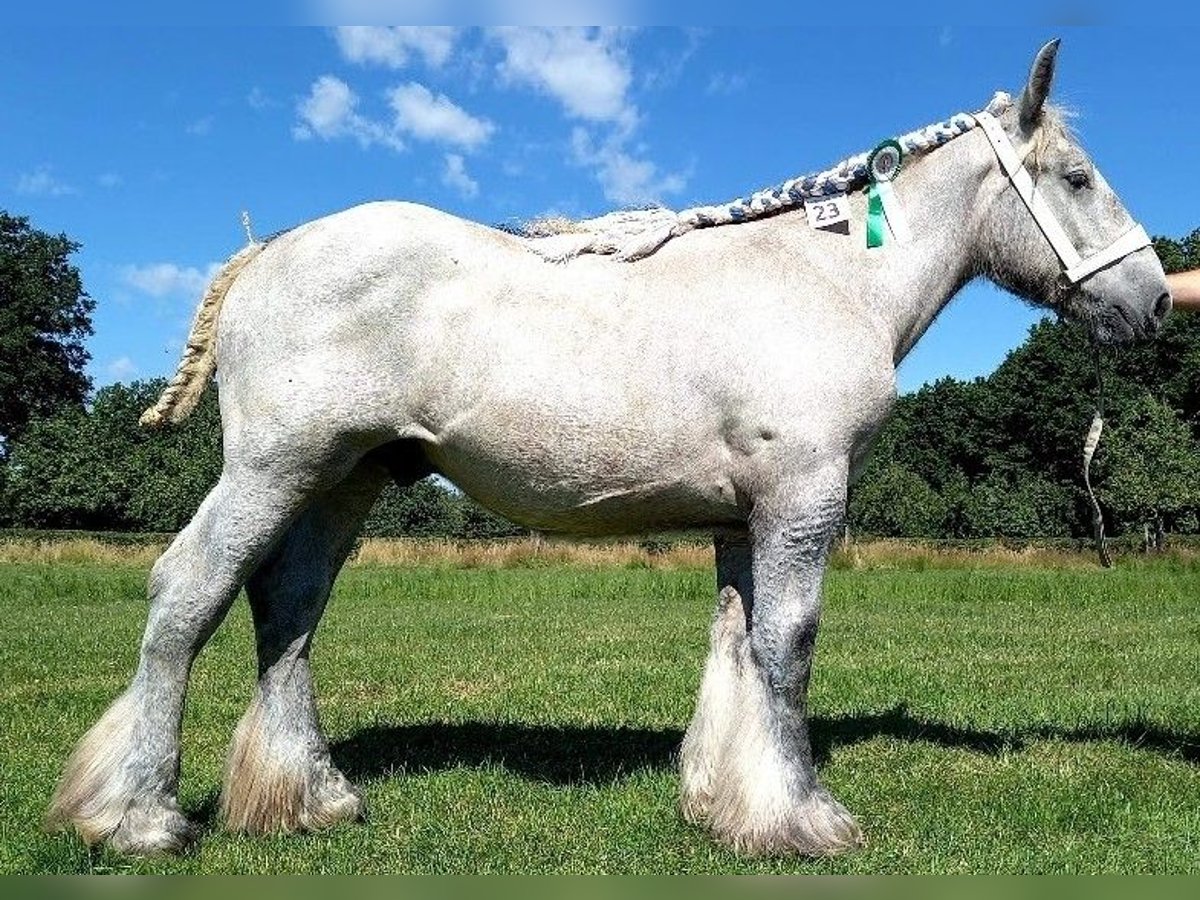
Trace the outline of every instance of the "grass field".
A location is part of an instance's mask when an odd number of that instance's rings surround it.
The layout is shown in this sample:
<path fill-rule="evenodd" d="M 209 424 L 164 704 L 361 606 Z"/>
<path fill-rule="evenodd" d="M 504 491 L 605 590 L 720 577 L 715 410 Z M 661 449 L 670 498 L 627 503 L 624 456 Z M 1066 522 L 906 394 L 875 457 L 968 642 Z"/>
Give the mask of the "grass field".
<path fill-rule="evenodd" d="M 251 839 L 223 833 L 215 809 L 226 742 L 251 693 L 254 668 L 248 612 L 241 600 L 195 666 L 184 730 L 181 803 L 206 829 L 199 851 L 178 859 L 128 860 L 40 830 L 41 816 L 69 747 L 128 681 L 144 620 L 145 559 L 33 561 L 14 553 L 0 559 L 0 872 L 138 871 L 157 872 L 1197 872 L 1200 862 L 1200 563 L 1184 558 L 1101 571 L 1086 562 L 1036 559 L 1004 565 L 920 556 L 845 557 L 830 578 L 812 688 L 814 744 L 824 780 L 861 821 L 871 842 L 863 852 L 833 860 L 739 860 L 678 819 L 673 758 L 688 719 L 705 647 L 713 577 L 688 557 L 666 562 L 545 559 L 539 565 L 387 565 L 365 558 L 344 574 L 318 637 L 314 663 L 335 761 L 366 790 L 370 820 L 317 835 Z"/>

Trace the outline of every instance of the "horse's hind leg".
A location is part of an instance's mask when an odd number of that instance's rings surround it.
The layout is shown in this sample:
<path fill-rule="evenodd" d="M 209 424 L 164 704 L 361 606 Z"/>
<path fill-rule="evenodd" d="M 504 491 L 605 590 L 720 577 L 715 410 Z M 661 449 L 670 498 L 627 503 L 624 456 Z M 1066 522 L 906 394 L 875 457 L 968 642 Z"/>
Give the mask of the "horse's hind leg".
<path fill-rule="evenodd" d="M 319 721 L 309 659 L 313 634 L 324 610 L 334 580 L 352 548 L 364 520 L 389 475 L 377 461 L 363 461 L 343 483 L 318 498 L 292 526 L 279 546 L 247 583 L 247 591 L 255 623 L 259 677 L 255 696 L 236 730 L 229 753 L 221 805 L 229 829 L 250 833 L 309 830 L 360 817 L 364 809 L 360 794 L 333 765 Z"/>
<path fill-rule="evenodd" d="M 298 447 L 285 468 L 259 460 L 255 465 L 229 463 L 192 520 L 154 565 L 148 586 L 152 601 L 143 639 L 138 669 L 127 691 L 119 697 L 80 742 L 66 766 L 47 818 L 48 825 L 73 825 L 89 844 L 107 840 L 121 852 L 144 853 L 178 850 L 190 840 L 194 832 L 176 804 L 179 758 L 180 725 L 189 673 L 196 655 L 220 622 L 243 583 L 326 475 L 336 480 L 336 463 L 303 464 Z"/>

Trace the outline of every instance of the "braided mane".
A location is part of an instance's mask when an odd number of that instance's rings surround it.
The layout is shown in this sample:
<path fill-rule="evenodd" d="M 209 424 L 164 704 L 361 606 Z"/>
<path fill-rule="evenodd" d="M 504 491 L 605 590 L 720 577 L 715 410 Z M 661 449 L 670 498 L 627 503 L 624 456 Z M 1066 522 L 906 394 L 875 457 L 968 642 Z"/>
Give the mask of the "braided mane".
<path fill-rule="evenodd" d="M 561 218 L 532 223 L 524 229 L 524 240 L 529 249 L 550 261 L 563 262 L 584 254 L 606 255 L 620 261 L 630 262 L 649 256 L 670 240 L 695 229 L 740 223 L 801 206 L 805 201 L 851 191 L 866 186 L 868 178 L 866 165 L 869 153 L 864 152 L 850 157 L 823 171 L 790 179 L 775 187 L 721 205 L 693 207 L 679 212 L 664 208 L 618 211 L 595 218 L 574 222 Z M 977 123 L 971 114 L 960 113 L 946 120 L 897 137 L 905 155 L 922 155 L 975 128 Z M 1011 97 L 999 91 L 985 108 L 997 116 L 1011 105 Z"/>

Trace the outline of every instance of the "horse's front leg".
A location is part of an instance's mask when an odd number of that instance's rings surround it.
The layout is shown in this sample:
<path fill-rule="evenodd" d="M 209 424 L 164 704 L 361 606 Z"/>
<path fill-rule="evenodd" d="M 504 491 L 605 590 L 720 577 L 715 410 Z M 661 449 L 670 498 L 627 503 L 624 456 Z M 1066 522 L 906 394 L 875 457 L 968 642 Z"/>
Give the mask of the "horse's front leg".
<path fill-rule="evenodd" d="M 814 766 L 807 723 L 807 689 L 819 619 L 822 581 L 830 547 L 844 515 L 847 466 L 833 463 L 781 483 L 756 500 L 750 523 L 749 568 L 749 585 L 739 589 L 740 601 L 748 607 L 746 639 L 726 641 L 722 652 L 730 653 L 737 686 L 728 699 L 735 705 L 717 757 L 707 814 L 708 823 L 716 839 L 739 852 L 750 854 L 797 853 L 828 856 L 862 845 L 862 833 L 851 816 L 819 783 Z"/>

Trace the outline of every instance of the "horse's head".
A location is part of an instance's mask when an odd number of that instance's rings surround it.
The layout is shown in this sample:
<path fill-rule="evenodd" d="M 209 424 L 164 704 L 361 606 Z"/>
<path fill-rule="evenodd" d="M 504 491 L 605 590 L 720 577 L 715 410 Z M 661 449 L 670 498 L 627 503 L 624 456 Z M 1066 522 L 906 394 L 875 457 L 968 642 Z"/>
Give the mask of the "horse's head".
<path fill-rule="evenodd" d="M 982 226 L 985 270 L 996 282 L 1031 301 L 1048 306 L 1085 323 L 1096 340 L 1110 344 L 1156 335 L 1171 305 L 1162 266 L 1144 234 L 1064 124 L 1061 112 L 1047 105 L 1059 43 L 1055 40 L 1039 50 L 1020 99 L 994 118 L 985 113 L 977 117 L 992 146 L 991 170 L 985 182 L 983 197 L 992 198 Z"/>

